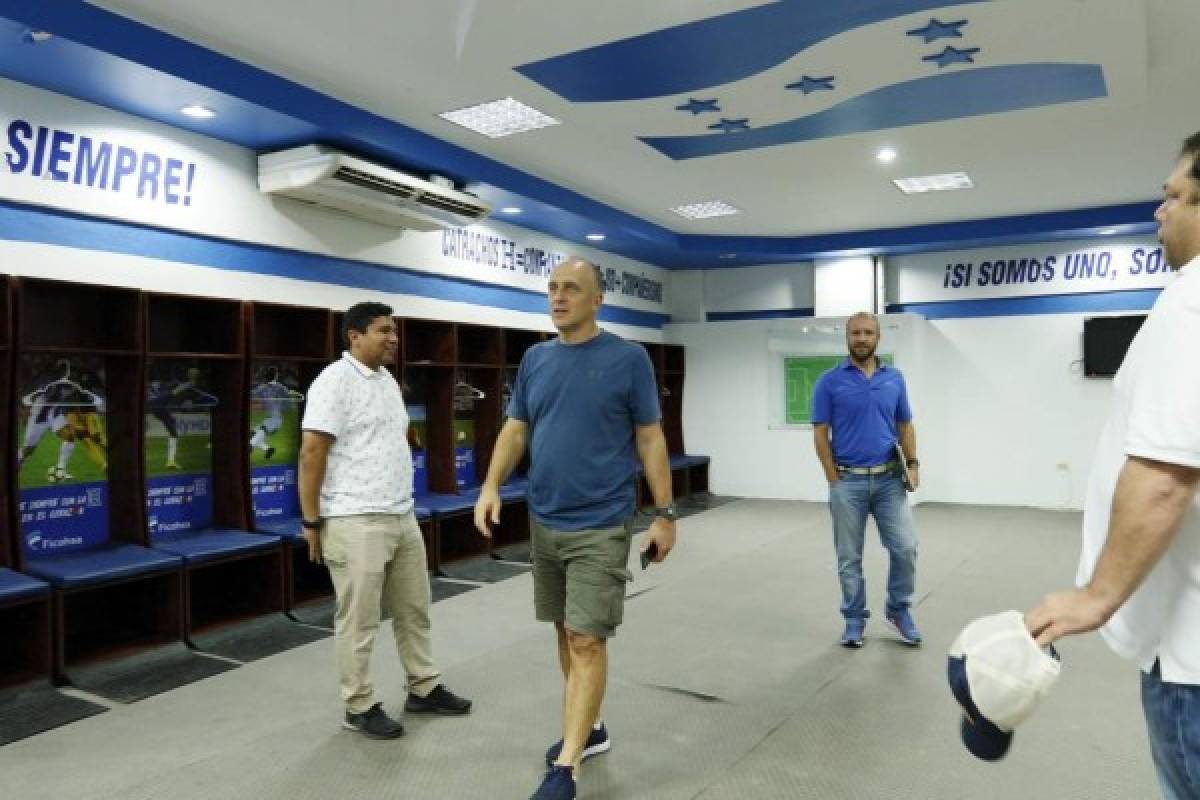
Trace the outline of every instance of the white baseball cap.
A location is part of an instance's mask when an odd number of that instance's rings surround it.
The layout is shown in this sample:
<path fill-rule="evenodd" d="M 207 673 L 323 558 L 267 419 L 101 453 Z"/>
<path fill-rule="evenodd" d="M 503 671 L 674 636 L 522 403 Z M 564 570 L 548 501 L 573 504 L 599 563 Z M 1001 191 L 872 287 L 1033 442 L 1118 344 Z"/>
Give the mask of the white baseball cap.
<path fill-rule="evenodd" d="M 953 693 L 963 710 L 961 733 L 963 743 L 971 753 L 982 759 L 992 761 L 1002 758 L 1008 751 L 1015 727 L 1029 716 L 1058 679 L 1061 669 L 1059 657 L 1053 647 L 1042 649 L 1025 627 L 1022 612 L 1007 611 L 972 621 L 962 630 L 950 648 L 948 663 L 948 679 Z"/>

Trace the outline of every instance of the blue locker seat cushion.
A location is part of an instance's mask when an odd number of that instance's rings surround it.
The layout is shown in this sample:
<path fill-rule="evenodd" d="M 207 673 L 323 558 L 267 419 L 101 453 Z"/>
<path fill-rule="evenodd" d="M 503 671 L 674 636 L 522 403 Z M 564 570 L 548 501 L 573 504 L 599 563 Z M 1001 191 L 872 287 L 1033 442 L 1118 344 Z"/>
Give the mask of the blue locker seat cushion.
<path fill-rule="evenodd" d="M 500 491 L 501 498 L 506 501 L 515 500 L 525 500 L 528 490 L 528 478 L 521 476 L 513 476 L 507 482 L 501 486 Z"/>
<path fill-rule="evenodd" d="M 292 517 L 279 517 L 256 521 L 254 527 L 257 532 L 272 534 L 286 538 L 301 539 L 300 544 L 303 544 L 301 533 L 301 517 L 296 516 Z"/>
<path fill-rule="evenodd" d="M 186 564 L 192 566 L 230 557 L 271 550 L 279 547 L 281 538 L 275 534 L 251 533 L 234 529 L 204 529 L 154 534 L 152 541 L 153 548 L 183 557 Z"/>
<path fill-rule="evenodd" d="M 37 579 L 6 568 L 0 568 L 0 605 L 9 605 L 34 600 L 48 596 L 50 592 L 50 586 L 44 582 Z"/>
<path fill-rule="evenodd" d="M 415 496 L 415 503 L 419 506 L 429 510 L 436 517 L 448 516 L 472 511 L 478 494 L 478 488 L 474 488 L 473 493 L 461 494 L 456 495 L 431 493 Z"/>
<path fill-rule="evenodd" d="M 61 589 L 73 589 L 179 570 L 183 562 L 179 556 L 117 541 L 109 541 L 89 549 L 43 556 L 31 556 L 26 558 L 26 571 Z"/>
<path fill-rule="evenodd" d="M 506 483 L 501 485 L 499 493 L 503 503 L 525 501 L 528 489 L 528 480 L 524 477 L 513 479 Z M 464 498 L 469 498 L 473 507 L 481 492 L 481 487 L 476 486 L 467 488 L 457 496 Z"/>

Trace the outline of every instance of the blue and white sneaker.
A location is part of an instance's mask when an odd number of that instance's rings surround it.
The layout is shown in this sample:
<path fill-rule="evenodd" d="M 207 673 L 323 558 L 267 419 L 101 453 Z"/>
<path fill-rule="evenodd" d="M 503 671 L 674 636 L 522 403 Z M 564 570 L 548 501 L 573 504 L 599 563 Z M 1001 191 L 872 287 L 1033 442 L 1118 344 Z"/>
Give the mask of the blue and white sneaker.
<path fill-rule="evenodd" d="M 885 616 L 887 625 L 907 644 L 914 647 L 921 643 L 922 637 L 908 609 L 906 608 L 895 612 L 888 612 Z"/>
<path fill-rule="evenodd" d="M 611 748 L 611 741 L 605 724 L 602 721 L 599 727 L 593 727 L 586 741 L 582 752 L 581 761 L 587 760 L 593 756 L 608 752 Z M 553 766 L 561 753 L 564 741 L 560 739 L 546 751 L 545 758 L 547 767 Z"/>

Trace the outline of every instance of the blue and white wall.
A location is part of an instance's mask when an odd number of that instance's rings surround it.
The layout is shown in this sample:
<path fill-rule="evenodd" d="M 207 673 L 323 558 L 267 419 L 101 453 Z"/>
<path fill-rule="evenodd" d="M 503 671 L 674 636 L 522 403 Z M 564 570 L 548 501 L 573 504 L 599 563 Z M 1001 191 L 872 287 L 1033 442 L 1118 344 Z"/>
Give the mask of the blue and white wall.
<path fill-rule="evenodd" d="M 906 375 L 914 405 L 923 469 L 917 500 L 1080 509 L 1094 445 L 1108 411 L 1112 381 L 1081 376 L 1083 318 L 1105 314 L 1145 312 L 1169 277 L 1156 241 L 1146 238 L 1056 243 L 888 258 L 882 279 L 889 313 L 884 317 L 882 351 L 891 352 Z M 771 353 L 782 348 L 798 354 L 845 353 L 842 316 L 803 318 L 803 309 L 870 308 L 872 287 L 860 281 L 856 297 L 846 297 L 846 282 L 832 298 L 823 295 L 818 276 L 832 265 L 819 263 L 772 275 L 762 270 L 727 270 L 721 281 L 773 282 L 725 296 L 750 298 L 734 309 L 723 310 L 737 321 L 671 324 L 666 339 L 688 345 L 684 421 L 687 450 L 713 455 L 711 483 L 715 492 L 737 495 L 825 500 L 827 487 L 813 451 L 811 429 L 788 429 L 778 424 L 770 371 L 778 366 Z M 807 280 L 814 288 L 813 300 L 794 304 L 791 315 L 778 301 Z M 712 276 L 686 272 L 679 280 L 715 286 Z M 706 311 L 690 308 L 682 319 L 703 319 Z M 835 268 L 864 271 L 848 263 Z"/>
<path fill-rule="evenodd" d="M 0 126 L 5 163 L 0 184 L 0 272 L 192 294 L 342 308 L 365 298 L 389 301 L 400 315 L 549 330 L 544 291 L 547 270 L 565 255 L 587 256 L 609 271 L 615 286 L 607 298 L 603 324 L 626 337 L 657 342 L 667 317 L 668 273 L 658 268 L 494 221 L 444 233 L 401 231 L 258 193 L 255 154 L 243 148 L 0 79 Z M 661 302 L 637 295 L 637 282 L 662 285 Z"/>
<path fill-rule="evenodd" d="M 617 285 L 607 298 L 604 326 L 632 339 L 679 342 L 689 348 L 683 423 L 688 450 L 713 456 L 711 485 L 720 494 L 824 500 L 825 483 L 812 451 L 811 432 L 778 426 L 772 375 L 780 353 L 844 353 L 840 316 L 876 302 L 892 311 L 884 322 L 884 345 L 908 375 L 925 465 L 919 500 L 1079 508 L 1097 433 L 1107 410 L 1111 383 L 1082 377 L 1079 363 L 1084 316 L 1146 310 L 1168 277 L 1152 238 L 1059 243 L 888 258 L 882 265 L 862 257 L 720 270 L 672 272 L 493 221 L 446 234 L 403 232 L 258 193 L 254 152 L 8 81 L 0 81 L 0 119 L 6 168 L 0 174 L 0 272 L 194 294 L 343 308 L 366 297 L 390 301 L 400 315 L 549 330 L 544 301 L 545 266 L 570 253 L 592 258 L 609 270 Z M 662 284 L 661 302 L 637 296 L 637 280 Z"/>

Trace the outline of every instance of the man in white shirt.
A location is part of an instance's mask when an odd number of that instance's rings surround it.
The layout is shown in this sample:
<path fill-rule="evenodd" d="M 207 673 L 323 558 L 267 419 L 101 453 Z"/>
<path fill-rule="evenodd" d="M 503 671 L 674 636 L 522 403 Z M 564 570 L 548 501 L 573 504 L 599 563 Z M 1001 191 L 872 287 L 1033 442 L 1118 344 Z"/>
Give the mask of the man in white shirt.
<path fill-rule="evenodd" d="M 398 384 L 384 365 L 395 361 L 398 338 L 391 308 L 381 303 L 359 303 L 345 312 L 342 335 L 351 349 L 321 372 L 309 389 L 302 426 L 303 437 L 299 461 L 299 491 L 304 535 L 312 561 L 328 566 L 336 592 L 335 639 L 342 698 L 346 707 L 344 727 L 378 739 L 396 738 L 404 733 L 402 725 L 387 715 L 374 697 L 368 667 L 383 604 L 390 611 L 398 652 L 407 675 L 406 711 L 418 713 L 466 714 L 472 704 L 441 686 L 432 658 L 429 610 L 431 598 L 424 543 L 413 509 L 413 465 L 407 441 L 408 416 Z"/>
<path fill-rule="evenodd" d="M 1142 697 L 1153 757 L 1164 796 L 1170 800 L 1200 797 L 1200 504 L 1196 495 L 1200 477 L 1200 372 L 1186 360 L 1200 342 L 1200 133 L 1196 133 L 1185 142 L 1180 159 L 1164 185 L 1165 199 L 1155 214 L 1166 260 L 1179 273 L 1157 299 L 1114 380 L 1114 408 L 1099 442 L 1085 500 L 1082 551 L 1076 590 L 1051 594 L 1026 615 L 1026 625 L 1042 646 L 1063 636 L 1098 629 L 1114 652 L 1137 663 L 1142 672 Z"/>

